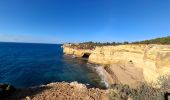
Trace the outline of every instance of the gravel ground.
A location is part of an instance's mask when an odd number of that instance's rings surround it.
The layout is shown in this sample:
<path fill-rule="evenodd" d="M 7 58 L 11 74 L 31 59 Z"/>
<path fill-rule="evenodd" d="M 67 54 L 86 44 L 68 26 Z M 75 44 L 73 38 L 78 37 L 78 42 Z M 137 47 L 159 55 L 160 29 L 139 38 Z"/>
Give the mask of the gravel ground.
<path fill-rule="evenodd" d="M 23 89 L 18 89 L 13 93 L 9 96 L 4 99 L 6 100 L 108 100 L 107 90 L 103 90 L 96 88 L 90 88 L 88 89 L 85 85 L 81 84 L 79 84 L 76 82 L 69 83 L 63 82 L 59 82 L 55 83 L 51 83 L 47 85 L 44 85 L 36 87 L 29 88 Z"/>

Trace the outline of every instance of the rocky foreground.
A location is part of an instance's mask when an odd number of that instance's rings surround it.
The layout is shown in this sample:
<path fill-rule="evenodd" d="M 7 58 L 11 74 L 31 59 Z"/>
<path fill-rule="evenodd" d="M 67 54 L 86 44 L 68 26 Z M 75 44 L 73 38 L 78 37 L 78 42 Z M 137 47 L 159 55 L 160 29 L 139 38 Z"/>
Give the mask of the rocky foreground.
<path fill-rule="evenodd" d="M 85 85 L 81 84 L 79 84 L 76 82 L 69 83 L 63 82 L 59 83 L 59 82 L 55 83 L 51 83 L 47 85 L 43 85 L 41 86 L 29 88 L 23 89 L 19 89 L 15 90 L 15 91 L 5 98 L 5 100 L 108 100 L 107 90 L 101 90 L 97 88 L 90 88 L 88 89 Z"/>

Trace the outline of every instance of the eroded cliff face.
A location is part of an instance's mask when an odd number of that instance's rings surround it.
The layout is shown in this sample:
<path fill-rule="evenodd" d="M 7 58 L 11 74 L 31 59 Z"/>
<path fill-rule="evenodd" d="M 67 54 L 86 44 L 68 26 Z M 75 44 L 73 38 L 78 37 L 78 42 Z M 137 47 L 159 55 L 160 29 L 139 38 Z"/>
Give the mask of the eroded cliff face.
<path fill-rule="evenodd" d="M 145 79 L 146 80 L 150 82 L 152 81 L 156 81 L 157 78 L 163 75 L 170 75 L 170 45 L 149 45 L 145 50 L 144 56 L 143 59 L 144 64 L 143 68 L 143 72 Z"/>
<path fill-rule="evenodd" d="M 161 75 L 170 74 L 170 45 L 119 45 L 117 46 L 108 46 L 96 47 L 95 50 L 78 50 L 71 48 L 68 47 L 64 47 L 64 52 L 67 54 L 74 54 L 79 57 L 83 57 L 81 56 L 86 52 L 90 52 L 91 54 L 88 61 L 92 63 L 103 64 L 109 64 L 110 66 L 114 65 L 129 66 L 129 62 L 131 67 L 132 66 L 136 68 L 141 68 L 143 71 L 143 75 L 144 79 L 148 82 L 151 82 L 156 81 L 157 78 Z M 124 68 L 126 68 L 125 66 Z"/>
<path fill-rule="evenodd" d="M 121 63 L 125 61 L 131 61 L 135 64 L 138 64 L 138 67 L 141 67 L 142 66 L 141 63 L 143 59 L 144 49 L 147 46 L 143 45 L 121 45 L 117 46 L 110 46 L 96 47 L 96 48 L 90 56 L 89 59 L 90 62 L 102 64 L 110 64 Z"/>

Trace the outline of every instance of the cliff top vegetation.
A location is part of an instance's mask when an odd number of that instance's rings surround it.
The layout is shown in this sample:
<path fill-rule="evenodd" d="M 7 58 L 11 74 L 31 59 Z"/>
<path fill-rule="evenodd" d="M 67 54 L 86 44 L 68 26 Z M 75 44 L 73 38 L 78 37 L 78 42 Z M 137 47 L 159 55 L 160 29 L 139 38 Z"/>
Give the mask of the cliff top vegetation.
<path fill-rule="evenodd" d="M 170 36 L 166 36 L 168 37 L 155 38 L 155 39 L 146 40 L 142 41 L 132 42 L 134 44 L 170 44 Z"/>
<path fill-rule="evenodd" d="M 72 48 L 79 49 L 93 49 L 97 46 L 104 46 L 119 45 L 134 44 L 170 44 L 170 36 L 165 37 L 157 38 L 153 39 L 140 41 L 132 42 L 124 41 L 126 42 L 107 42 L 103 43 L 99 42 L 91 42 L 93 41 L 80 43 L 77 44 L 73 43 L 69 43 Z"/>

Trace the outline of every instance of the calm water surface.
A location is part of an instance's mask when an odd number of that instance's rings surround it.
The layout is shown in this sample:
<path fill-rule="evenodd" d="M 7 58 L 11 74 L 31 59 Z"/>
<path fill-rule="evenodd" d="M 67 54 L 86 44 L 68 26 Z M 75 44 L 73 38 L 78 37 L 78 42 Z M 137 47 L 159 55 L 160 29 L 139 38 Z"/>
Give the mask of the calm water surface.
<path fill-rule="evenodd" d="M 0 43 L 0 83 L 6 83 L 11 84 L 16 87 L 29 87 L 38 85 L 47 84 L 53 82 L 60 82 L 64 81 L 69 82 L 75 81 L 80 82 L 86 84 L 90 84 L 90 86 L 99 87 L 100 77 L 93 71 L 89 68 L 87 62 L 83 60 L 79 59 L 74 59 L 68 56 L 64 56 L 63 54 L 63 50 L 60 45 L 52 44 L 36 44 L 16 43 Z"/>

